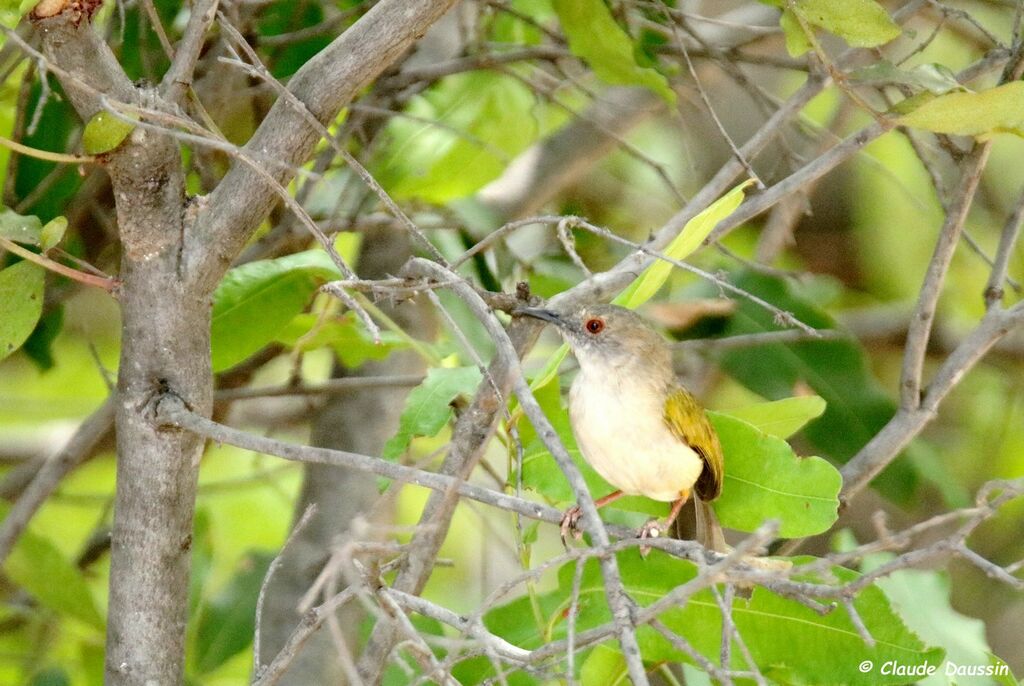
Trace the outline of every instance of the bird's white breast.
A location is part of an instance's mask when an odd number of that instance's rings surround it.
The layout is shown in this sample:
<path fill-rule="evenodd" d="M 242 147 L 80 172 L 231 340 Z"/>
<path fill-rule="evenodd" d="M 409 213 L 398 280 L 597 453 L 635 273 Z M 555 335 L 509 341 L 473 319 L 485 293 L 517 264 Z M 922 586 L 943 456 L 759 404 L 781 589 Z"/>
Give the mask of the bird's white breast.
<path fill-rule="evenodd" d="M 664 420 L 663 394 L 638 381 L 626 377 L 610 380 L 604 377 L 595 378 L 581 370 L 570 392 L 570 416 L 575 437 L 584 457 L 605 480 L 628 495 L 641 495 L 658 501 L 674 501 L 691 490 L 704 465 L 700 456 L 671 432 Z"/>

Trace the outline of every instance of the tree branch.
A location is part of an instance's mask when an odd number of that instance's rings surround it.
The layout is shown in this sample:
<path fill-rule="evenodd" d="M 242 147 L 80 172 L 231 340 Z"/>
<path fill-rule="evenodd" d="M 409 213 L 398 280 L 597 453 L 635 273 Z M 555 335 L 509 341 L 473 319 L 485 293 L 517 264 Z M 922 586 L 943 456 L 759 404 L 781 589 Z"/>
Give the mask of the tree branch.
<path fill-rule="evenodd" d="M 327 125 L 349 101 L 398 57 L 435 21 L 454 4 L 455 0 L 384 0 L 377 4 L 331 44 L 303 66 L 290 80 L 288 89 L 321 124 Z M 225 270 L 274 204 L 275 193 L 269 183 L 246 165 L 236 162 L 208 198 L 197 218 L 194 234 L 189 238 L 186 259 L 189 271 L 206 290 L 211 291 Z M 285 98 L 279 98 L 244 148 L 284 162 L 294 168 L 305 162 L 319 139 L 318 133 Z M 293 172 L 275 169 L 272 174 L 279 184 L 286 184 Z"/>
<path fill-rule="evenodd" d="M 10 510 L 0 526 L 0 564 L 5 559 L 33 516 L 45 500 L 53 493 L 64 477 L 92 453 L 96 445 L 106 437 L 112 428 L 116 404 L 115 395 L 111 395 L 92 415 L 85 419 L 60 451 L 45 462 Z"/>
<path fill-rule="evenodd" d="M 182 39 L 175 50 L 171 64 L 160 84 L 161 95 L 170 102 L 179 102 L 191 86 L 196 65 L 208 31 L 215 20 L 218 0 L 194 0 L 190 16 Z"/>
<path fill-rule="evenodd" d="M 950 265 L 991 148 L 991 142 L 976 143 L 970 155 L 963 162 L 960 183 L 951 202 L 922 285 L 915 310 L 910 321 L 901 373 L 900 404 L 903 410 L 914 410 L 921 404 L 920 389 L 925 357 L 938 302 L 948 269 Z"/>

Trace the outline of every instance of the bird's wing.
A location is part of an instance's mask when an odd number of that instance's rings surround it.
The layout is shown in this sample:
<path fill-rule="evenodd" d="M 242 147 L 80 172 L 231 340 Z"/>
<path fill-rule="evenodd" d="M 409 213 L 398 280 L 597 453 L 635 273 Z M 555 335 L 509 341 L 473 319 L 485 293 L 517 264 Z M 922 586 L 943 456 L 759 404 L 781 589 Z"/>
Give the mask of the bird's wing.
<path fill-rule="evenodd" d="M 672 433 L 700 455 L 704 462 L 705 466 L 697 480 L 695 488 L 698 496 L 705 501 L 715 500 L 721 492 L 724 470 L 724 460 L 719 439 L 702 406 L 689 392 L 682 388 L 677 388 L 670 392 L 666 402 L 664 418 Z"/>

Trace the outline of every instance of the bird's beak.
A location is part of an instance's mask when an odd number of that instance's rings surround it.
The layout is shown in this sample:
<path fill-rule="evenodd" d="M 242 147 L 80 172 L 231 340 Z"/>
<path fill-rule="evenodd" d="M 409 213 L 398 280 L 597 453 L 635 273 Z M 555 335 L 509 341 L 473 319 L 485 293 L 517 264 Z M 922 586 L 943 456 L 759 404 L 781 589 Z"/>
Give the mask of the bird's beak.
<path fill-rule="evenodd" d="M 566 321 L 557 313 L 550 310 L 538 308 L 522 308 L 517 311 L 518 314 L 528 316 L 545 321 L 549 322 L 561 328 L 566 328 Z"/>

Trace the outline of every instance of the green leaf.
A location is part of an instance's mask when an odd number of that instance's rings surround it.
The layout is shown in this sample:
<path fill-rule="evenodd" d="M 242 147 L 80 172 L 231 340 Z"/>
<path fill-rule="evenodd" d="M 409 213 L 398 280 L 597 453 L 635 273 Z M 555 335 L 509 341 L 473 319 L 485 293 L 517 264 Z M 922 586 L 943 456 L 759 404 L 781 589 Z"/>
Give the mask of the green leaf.
<path fill-rule="evenodd" d="M 72 682 L 67 672 L 60 668 L 49 668 L 38 672 L 33 675 L 32 679 L 28 682 L 28 686 L 71 686 Z"/>
<path fill-rule="evenodd" d="M 631 37 L 616 22 L 603 0 L 553 0 L 552 4 L 556 12 L 572 53 L 585 61 L 599 78 L 609 84 L 643 86 L 653 91 L 671 104 L 676 103 L 676 96 L 665 77 L 654 69 L 643 67 L 637 62 Z"/>
<path fill-rule="evenodd" d="M 787 439 L 801 429 L 805 424 L 821 415 L 826 410 L 826 403 L 820 396 L 810 395 L 808 396 L 799 396 L 766 402 L 721 412 L 723 414 L 745 421 L 765 433 L 783 439 Z"/>
<path fill-rule="evenodd" d="M 899 119 L 902 125 L 948 134 L 982 136 L 989 136 L 996 133 L 1007 132 L 1024 137 L 1024 82 L 1015 81 L 976 93 L 964 92 L 952 92 L 934 98 Z"/>
<path fill-rule="evenodd" d="M 557 376 L 559 367 L 568 355 L 569 351 L 569 346 L 563 343 L 549 359 L 540 372 L 534 378 L 530 386 L 533 391 L 548 384 Z"/>
<path fill-rule="evenodd" d="M 689 221 L 680 233 L 663 252 L 668 257 L 678 260 L 683 260 L 696 251 L 719 222 L 735 212 L 744 199 L 744 190 L 754 181 L 748 180 L 731 190 Z M 625 290 L 613 302 L 632 309 L 638 307 L 655 295 L 670 275 L 673 265 L 663 260 L 658 259 L 650 266 Z"/>
<path fill-rule="evenodd" d="M 943 659 L 943 649 L 928 646 L 901 621 L 882 592 L 874 586 L 868 586 L 856 597 L 854 606 L 876 643 L 873 649 L 864 643 L 847 612 L 839 608 L 823 616 L 797 601 L 778 596 L 760 587 L 754 588 L 750 600 L 738 599 L 734 602 L 733 615 L 736 626 L 746 642 L 754 660 L 771 681 L 821 685 L 869 686 L 906 683 L 907 677 L 881 673 L 881 666 L 890 661 L 905 665 L 938 665 Z M 845 584 L 855 580 L 859 574 L 835 566 L 830 572 Z M 862 673 L 860 666 L 865 660 L 872 663 L 872 669 Z M 805 558 L 803 562 L 813 562 L 814 558 Z"/>
<path fill-rule="evenodd" d="M 106 111 L 100 111 L 91 117 L 85 127 L 82 140 L 84 151 L 90 155 L 97 155 L 109 152 L 117 148 L 135 128 L 135 125 L 128 123 Z"/>
<path fill-rule="evenodd" d="M 1013 673 L 1008 664 L 997 655 L 989 653 L 987 663 L 992 669 L 991 673 L 994 678 L 994 682 L 999 686 L 1020 686 L 1020 683 Z"/>
<path fill-rule="evenodd" d="M 872 0 L 796 0 L 791 3 L 784 0 L 771 0 L 767 3 L 796 13 L 807 23 L 821 28 L 842 38 L 852 47 L 876 47 L 892 40 L 902 34 L 899 26 L 894 23 L 884 8 Z M 785 11 L 783 17 L 783 28 L 787 37 L 787 48 L 795 56 L 807 51 L 793 52 L 793 48 L 802 48 L 795 36 L 791 46 L 790 35 L 800 31 L 799 24 L 791 17 L 787 20 Z"/>
<path fill-rule="evenodd" d="M 402 454 L 415 436 L 435 436 L 448 422 L 454 414 L 450 404 L 458 395 L 471 393 L 479 384 L 482 377 L 477 367 L 459 367 L 455 368 L 431 368 L 423 382 L 408 394 L 399 422 L 399 428 L 397 434 L 387 441 L 382 455 L 386 459 L 394 459 Z"/>
<path fill-rule="evenodd" d="M 834 462 L 844 463 L 883 428 L 896 411 L 895 403 L 881 388 L 871 373 L 866 353 L 854 339 L 834 339 L 768 344 L 723 352 L 720 361 L 722 368 L 735 379 L 760 396 L 771 399 L 789 398 L 796 387 L 808 386 L 826 401 L 827 406 L 822 416 L 805 427 L 803 435 L 817 451 Z M 745 271 L 730 274 L 731 282 L 789 312 L 805 323 L 820 329 L 834 329 L 836 325 L 830 316 L 795 290 L 794 286 L 779 278 Z M 771 313 L 742 298 L 721 335 L 729 336 L 780 330 Z M 910 497 L 917 485 L 917 473 L 902 459 L 888 468 L 876 482 L 889 497 L 903 501 Z"/>
<path fill-rule="evenodd" d="M 417 198 L 436 204 L 470 196 L 503 172 L 512 158 L 531 144 L 541 131 L 536 114 L 537 103 L 534 94 L 523 84 L 512 77 L 493 73 L 477 72 L 450 76 L 411 102 L 406 111 L 414 118 L 395 118 L 388 126 L 389 142 L 382 160 L 375 171 L 382 184 L 397 198 Z M 432 121 L 442 122 L 443 126 L 431 126 Z"/>
<path fill-rule="evenodd" d="M 780 17 L 780 28 L 782 29 L 785 39 L 785 43 L 788 54 L 793 57 L 799 57 L 814 48 L 806 32 L 793 12 L 788 8 L 784 9 Z"/>
<path fill-rule="evenodd" d="M 204 608 L 199 619 L 195 645 L 195 669 L 200 674 L 209 673 L 249 646 L 252 640 L 255 621 L 255 613 L 260 587 L 273 558 L 272 554 L 251 552 L 244 557 L 238 570 L 223 589 Z"/>
<path fill-rule="evenodd" d="M 35 216 L 22 216 L 7 207 L 0 211 L 0 237 L 19 243 L 39 246 L 42 224 L 39 218 Z"/>
<path fill-rule="evenodd" d="M 883 60 L 852 71 L 848 77 L 853 81 L 869 85 L 887 85 L 898 84 L 936 94 L 942 94 L 963 88 L 952 71 L 946 66 L 936 63 L 920 64 L 909 70 L 900 69 L 888 60 Z"/>
<path fill-rule="evenodd" d="M 780 523 L 779 537 L 794 538 L 821 533 L 831 527 L 838 515 L 838 494 L 843 482 L 839 472 L 829 462 L 817 457 L 799 458 L 784 440 L 765 433 L 739 419 L 718 413 L 707 412 L 721 440 L 725 461 L 725 477 L 721 496 L 712 503 L 723 526 L 751 533 L 768 519 L 778 519 Z"/>
<path fill-rule="evenodd" d="M 5 563 L 4 571 L 9 578 L 29 593 L 43 606 L 60 614 L 72 617 L 100 631 L 104 629 L 104 620 L 98 609 L 90 589 L 80 571 L 48 540 L 27 530 L 18 540 Z"/>
<path fill-rule="evenodd" d="M 45 270 L 32 262 L 22 261 L 0 271 L 0 359 L 7 357 L 17 349 L 28 339 L 41 315 L 45 282 Z"/>
<path fill-rule="evenodd" d="M 629 683 L 628 670 L 623 653 L 612 643 L 602 643 L 595 647 L 591 653 L 583 663 L 580 672 L 580 683 L 584 686 L 621 686 Z"/>
<path fill-rule="evenodd" d="M 854 600 L 854 605 L 877 644 L 872 648 L 864 643 L 847 613 L 840 608 L 822 616 L 797 601 L 784 598 L 758 587 L 749 598 L 737 597 L 733 602 L 732 617 L 757 666 L 771 683 L 831 685 L 905 684 L 906 677 L 860 672 L 860 664 L 867 659 L 879 666 L 890 660 L 908 665 L 941 663 L 943 650 L 927 646 L 903 624 L 882 592 L 869 585 Z M 491 631 L 520 647 L 531 649 L 566 637 L 576 562 L 564 564 L 558 571 L 558 589 L 537 596 L 536 605 L 545 623 L 540 628 L 533 619 L 529 598 L 518 598 L 485 614 L 484 622 Z M 655 550 L 644 560 L 634 548 L 616 555 L 626 592 L 643 608 L 662 598 L 673 589 L 696 578 L 697 566 Z M 665 611 L 658 618 L 713 664 L 719 664 L 722 626 L 721 612 L 711 589 L 703 589 L 691 595 L 685 604 Z M 611 621 L 603 578 L 597 560 L 589 560 L 584 568 L 578 601 L 576 632 L 583 632 Z M 662 662 L 694 662 L 649 626 L 640 626 L 636 635 L 645 664 L 649 666 Z M 614 644 L 609 643 L 584 661 L 580 674 L 602 684 L 598 667 L 606 667 L 613 676 L 620 672 Z M 464 684 L 480 683 L 493 673 L 485 664 L 477 663 L 472 671 L 456 671 L 456 677 Z M 850 583 L 860 575 L 838 566 L 830 571 L 842 583 Z M 743 669 L 747 666 L 735 644 L 732 651 L 732 669 Z M 797 564 L 815 562 L 815 558 L 799 558 Z"/>
<path fill-rule="evenodd" d="M 975 676 L 959 675 L 954 678 L 947 671 L 947 665 L 986 665 L 990 663 L 991 650 L 986 639 L 985 625 L 983 621 L 960 614 L 951 606 L 949 579 L 946 573 L 933 570 L 903 569 L 880 579 L 875 583 L 885 594 L 908 627 L 929 643 L 943 648 L 946 652 L 946 660 L 936 673 L 917 682 L 926 686 L 943 686 L 955 684 L 962 686 L 983 686 L 991 683 L 990 675 Z M 878 553 L 868 557 L 863 561 L 862 572 L 868 572 L 890 561 L 895 556 L 890 553 Z M 848 529 L 835 538 L 843 550 L 857 545 Z"/>
<path fill-rule="evenodd" d="M 211 347 L 213 371 L 222 371 L 242 361 L 271 341 L 303 310 L 318 287 L 323 282 L 340 277 L 340 272 L 323 250 L 311 250 L 275 259 L 252 262 L 230 270 L 218 286 L 214 295 L 211 328 Z"/>
<path fill-rule="evenodd" d="M 313 350 L 327 346 L 331 347 L 339 359 L 347 368 L 353 369 L 370 360 L 383 360 L 395 350 L 407 347 L 407 343 L 392 331 L 381 331 L 378 344 L 349 312 L 341 318 L 322 321 L 317 314 L 305 313 L 296 316 L 275 336 L 275 340 L 291 348 L 300 347 L 302 351 Z"/>
<path fill-rule="evenodd" d="M 65 217 L 60 216 L 55 218 L 42 227 L 40 235 L 40 246 L 43 252 L 44 252 L 55 246 L 61 241 L 68 226 L 68 222 Z"/>

